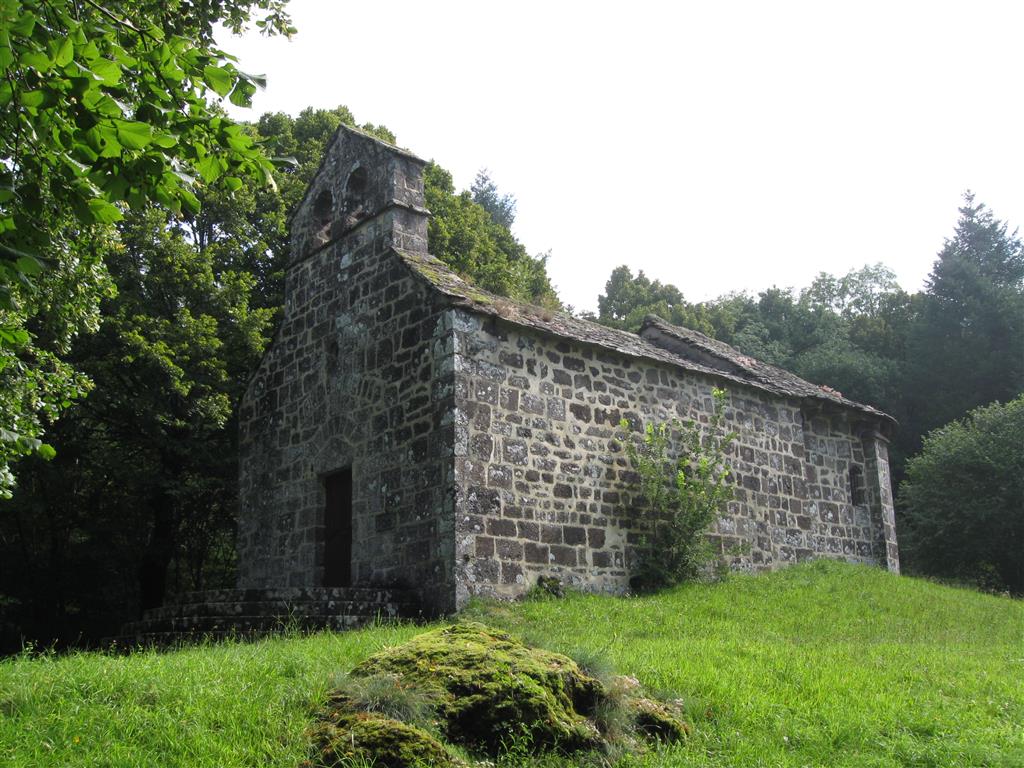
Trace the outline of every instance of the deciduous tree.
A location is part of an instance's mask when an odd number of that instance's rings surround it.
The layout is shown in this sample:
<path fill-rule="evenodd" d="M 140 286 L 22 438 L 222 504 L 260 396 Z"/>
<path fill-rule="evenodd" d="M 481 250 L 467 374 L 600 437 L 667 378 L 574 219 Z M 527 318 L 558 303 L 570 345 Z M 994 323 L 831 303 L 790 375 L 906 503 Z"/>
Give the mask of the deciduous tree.
<path fill-rule="evenodd" d="M 645 315 L 654 314 L 672 323 L 709 333 L 713 332 L 709 319 L 700 306 L 688 303 L 679 289 L 672 285 L 648 278 L 641 269 L 635 277 L 628 265 L 621 265 L 613 270 L 605 286 L 605 292 L 598 297 L 599 314 L 595 319 L 604 324 L 614 327 L 635 330 L 639 327 Z"/>
<path fill-rule="evenodd" d="M 922 452 L 908 461 L 906 480 L 900 489 L 901 517 L 900 537 L 901 557 L 916 571 L 934 575 L 968 579 L 982 585 L 1024 594 L 1024 395 L 1004 404 L 997 403 L 975 409 L 963 419 L 952 422 L 926 435 Z"/>
<path fill-rule="evenodd" d="M 102 228 L 122 219 L 126 205 L 139 211 L 153 201 L 176 213 L 193 214 L 198 211 L 197 187 L 222 179 L 227 190 L 269 180 L 272 164 L 249 135 L 209 104 L 212 98 L 247 106 L 261 79 L 238 70 L 232 57 L 214 45 L 213 28 L 220 21 L 237 32 L 257 15 L 256 24 L 268 32 L 291 33 L 284 0 L 230 0 L 200 4 L 179 0 L 165 2 L 113 0 L 0 0 L 0 494 L 8 495 L 13 482 L 10 461 L 35 451 L 50 457 L 54 450 L 40 440 L 45 425 L 88 388 L 88 383 L 61 359 L 60 347 L 41 346 L 36 326 L 66 322 L 55 334 L 66 339 L 87 328 L 106 287 L 101 254 L 82 252 L 81 240 L 103 240 Z M 64 296 L 66 311 L 58 311 L 51 296 L 57 278 L 41 277 L 48 270 L 61 275 L 78 273 L 76 290 Z"/>
<path fill-rule="evenodd" d="M 495 219 L 490 212 L 474 200 L 471 191 L 456 192 L 451 174 L 434 162 L 425 169 L 425 193 L 427 205 L 433 215 L 428 226 L 429 251 L 478 286 L 497 294 L 554 308 L 561 305 L 546 273 L 546 255 L 532 257 L 507 227 Z"/>

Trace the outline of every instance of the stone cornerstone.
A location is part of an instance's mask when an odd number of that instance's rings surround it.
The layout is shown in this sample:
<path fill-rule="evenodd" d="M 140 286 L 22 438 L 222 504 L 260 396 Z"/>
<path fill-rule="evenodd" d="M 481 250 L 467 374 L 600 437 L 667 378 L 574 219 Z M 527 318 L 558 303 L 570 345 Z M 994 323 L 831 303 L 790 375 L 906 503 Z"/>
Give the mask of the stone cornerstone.
<path fill-rule="evenodd" d="M 737 484 L 735 497 L 708 535 L 732 569 L 763 570 L 822 555 L 899 569 L 886 439 L 894 423 L 886 414 L 737 352 L 723 343 L 650 316 L 636 335 L 499 297 L 470 286 L 428 253 L 421 159 L 354 130 L 340 128 L 292 221 L 292 258 L 287 270 L 284 318 L 244 397 L 240 415 L 239 588 L 386 586 L 413 588 L 429 612 L 456 611 L 472 595 L 515 596 L 546 574 L 584 589 L 618 592 L 628 589 L 630 561 L 644 534 L 620 419 L 634 428 L 675 417 L 707 423 L 715 386 L 728 390 L 727 427 L 739 433 L 728 458 Z"/>

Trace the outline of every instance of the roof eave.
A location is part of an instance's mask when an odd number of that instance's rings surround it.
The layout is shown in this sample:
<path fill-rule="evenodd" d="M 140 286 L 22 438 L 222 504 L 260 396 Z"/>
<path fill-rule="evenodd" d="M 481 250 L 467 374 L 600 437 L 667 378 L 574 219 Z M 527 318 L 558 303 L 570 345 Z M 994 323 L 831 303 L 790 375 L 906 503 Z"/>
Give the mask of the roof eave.
<path fill-rule="evenodd" d="M 467 283 L 436 257 L 426 253 L 415 253 L 396 248 L 392 248 L 409 270 L 433 291 L 458 308 L 477 314 L 496 318 L 520 328 L 547 333 L 558 338 L 569 338 L 581 343 L 622 354 L 632 358 L 670 365 L 676 368 L 728 381 L 777 396 L 853 410 L 871 417 L 886 420 L 893 425 L 899 424 L 893 417 L 875 408 L 845 399 L 839 400 L 825 395 L 811 396 L 789 392 L 768 384 L 699 364 L 686 364 L 679 358 L 666 350 L 658 350 L 663 354 L 648 354 L 623 348 L 600 340 L 568 335 L 550 326 L 550 320 L 562 313 L 496 295 Z M 615 330 L 583 319 L 567 316 L 574 322 L 593 325 L 607 333 Z M 445 281 L 453 278 L 463 285 L 446 287 Z M 638 334 L 627 334 L 638 342 L 645 342 Z M 501 309 L 513 308 L 521 311 L 522 316 Z M 673 327 L 658 318 L 658 323 Z"/>

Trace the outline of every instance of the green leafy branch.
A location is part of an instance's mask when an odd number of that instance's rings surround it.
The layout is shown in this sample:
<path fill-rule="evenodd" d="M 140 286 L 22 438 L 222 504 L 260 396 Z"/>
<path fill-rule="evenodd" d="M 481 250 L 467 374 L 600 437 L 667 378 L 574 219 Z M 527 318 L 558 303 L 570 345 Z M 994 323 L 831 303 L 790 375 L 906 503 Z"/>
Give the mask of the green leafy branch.
<path fill-rule="evenodd" d="M 713 393 L 713 411 L 706 429 L 692 421 L 682 422 L 676 418 L 667 423 L 647 422 L 639 440 L 626 442 L 627 453 L 638 476 L 637 486 L 645 501 L 639 511 L 648 527 L 633 570 L 632 586 L 643 591 L 680 583 L 697 577 L 712 555 L 704 534 L 734 492 L 725 458 L 728 447 L 738 435 L 734 432 L 725 432 L 723 425 L 727 391 L 715 387 Z M 630 423 L 624 419 L 620 425 L 622 429 L 630 429 Z"/>
<path fill-rule="evenodd" d="M 198 188 L 216 183 L 230 192 L 247 184 L 272 185 L 272 164 L 250 134 L 226 117 L 215 103 L 221 100 L 246 107 L 264 79 L 238 70 L 236 58 L 213 45 L 213 25 L 222 20 L 230 30 L 240 31 L 258 10 L 266 13 L 256 23 L 265 33 L 293 33 L 282 0 L 221 0 L 205 5 L 176 0 L 107 0 L 0 0 L 0 493 L 7 493 L 12 483 L 9 461 L 32 452 L 50 456 L 51 450 L 41 450 L 42 419 L 50 420 L 88 389 L 87 381 L 53 354 L 67 347 L 61 340 L 87 329 L 108 284 L 101 257 L 83 253 L 78 244 L 123 219 L 126 209 L 141 210 L 154 202 L 180 216 L 193 217 L 199 212 Z M 82 290 L 64 292 L 72 309 L 44 295 L 84 262 Z M 56 341 L 48 352 L 37 340 L 40 329 L 58 324 L 54 320 L 78 320 L 47 340 Z"/>

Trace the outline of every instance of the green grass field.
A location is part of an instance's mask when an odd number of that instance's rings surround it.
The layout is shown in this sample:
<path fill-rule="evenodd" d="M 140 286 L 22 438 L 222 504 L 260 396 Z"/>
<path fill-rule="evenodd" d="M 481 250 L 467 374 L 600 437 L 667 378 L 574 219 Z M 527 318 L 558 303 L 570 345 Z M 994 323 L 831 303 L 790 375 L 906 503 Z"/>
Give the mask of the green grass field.
<path fill-rule="evenodd" d="M 916 766 L 1024 766 L 1024 603 L 894 576 L 876 569 L 819 561 L 764 576 L 734 576 L 721 584 L 689 586 L 651 597 L 624 599 L 581 595 L 512 605 L 480 603 L 469 610 L 470 617 L 509 629 L 534 644 L 590 659 L 598 657 L 617 672 L 637 675 L 648 688 L 684 699 L 695 731 L 689 742 L 628 763 L 649 766 Z M 381 626 L 356 632 L 193 647 L 165 653 L 141 652 L 125 657 L 86 653 L 63 656 L 27 655 L 0 662 L 0 765 L 22 768 L 46 766 L 296 766 L 308 756 L 306 731 L 333 680 L 371 652 L 423 630 L 413 626 Z"/>

